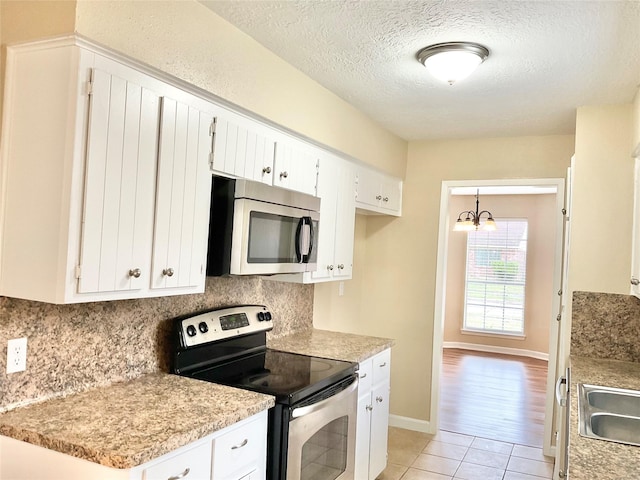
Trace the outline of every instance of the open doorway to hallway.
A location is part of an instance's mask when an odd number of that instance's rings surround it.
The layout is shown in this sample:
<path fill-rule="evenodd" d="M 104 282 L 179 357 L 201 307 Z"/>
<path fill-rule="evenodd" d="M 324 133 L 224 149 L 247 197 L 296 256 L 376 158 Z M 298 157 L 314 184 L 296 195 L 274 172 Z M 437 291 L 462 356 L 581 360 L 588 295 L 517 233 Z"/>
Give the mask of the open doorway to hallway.
<path fill-rule="evenodd" d="M 561 278 L 564 189 L 564 179 L 532 179 L 520 181 L 512 180 L 443 182 L 441 208 L 434 332 L 434 360 L 431 417 L 438 429 L 505 442 L 544 449 L 545 455 L 553 455 L 553 409 L 558 330 L 554 320 L 559 308 L 558 292 Z M 451 231 L 459 211 L 474 210 L 476 197 L 454 198 L 453 191 L 461 188 L 472 190 L 473 196 L 480 187 L 480 210 L 490 210 L 500 227 L 500 219 L 513 224 L 514 238 L 505 238 L 501 251 L 492 250 L 493 245 L 467 241 L 467 233 Z M 514 253 L 507 250 L 524 250 L 528 257 L 516 265 Z M 479 271 L 484 275 L 481 279 L 472 275 Z"/>

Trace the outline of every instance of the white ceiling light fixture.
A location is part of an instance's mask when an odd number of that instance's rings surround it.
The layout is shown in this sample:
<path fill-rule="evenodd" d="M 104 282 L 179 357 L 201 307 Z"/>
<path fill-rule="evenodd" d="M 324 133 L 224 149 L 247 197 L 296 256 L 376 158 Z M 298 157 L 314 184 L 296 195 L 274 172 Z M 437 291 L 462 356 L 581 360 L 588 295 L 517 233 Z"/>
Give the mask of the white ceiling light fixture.
<path fill-rule="evenodd" d="M 420 50 L 417 55 L 417 59 L 422 63 L 433 76 L 452 85 L 456 82 L 469 76 L 489 55 L 489 50 L 485 47 L 479 44 L 470 42 L 446 42 L 432 45 Z"/>

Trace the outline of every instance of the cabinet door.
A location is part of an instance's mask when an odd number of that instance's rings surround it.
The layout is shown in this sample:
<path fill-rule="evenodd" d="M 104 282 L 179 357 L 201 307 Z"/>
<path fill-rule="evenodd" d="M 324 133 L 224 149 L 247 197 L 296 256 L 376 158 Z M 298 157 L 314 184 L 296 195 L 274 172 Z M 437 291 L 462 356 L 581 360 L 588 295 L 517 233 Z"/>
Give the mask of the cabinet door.
<path fill-rule="evenodd" d="M 273 185 L 309 194 L 316 196 L 318 156 L 314 154 L 311 149 L 307 150 L 295 144 L 280 141 L 276 143 L 275 156 L 273 175 Z"/>
<path fill-rule="evenodd" d="M 636 157 L 635 162 L 634 201 L 633 225 L 632 248 L 631 282 L 630 294 L 640 298 L 640 157 Z"/>
<path fill-rule="evenodd" d="M 372 410 L 370 389 L 366 389 L 365 392 L 359 395 L 357 409 L 356 445 L 355 448 L 355 460 L 354 479 L 369 479 L 369 457 L 371 426 L 371 410 Z"/>
<path fill-rule="evenodd" d="M 318 236 L 318 246 L 317 267 L 316 271 L 311 272 L 311 278 L 315 280 L 321 280 L 330 279 L 336 271 L 334 259 L 335 255 L 335 247 L 337 212 L 340 207 L 337 203 L 339 182 L 339 175 L 337 171 L 337 162 L 331 157 L 325 156 L 320 159 L 318 178 L 318 186 L 317 193 L 321 200 L 320 212 L 321 220 Z"/>
<path fill-rule="evenodd" d="M 357 174 L 357 202 L 373 206 L 379 206 L 382 198 L 380 191 L 380 187 L 381 175 L 376 171 L 359 166 Z"/>
<path fill-rule="evenodd" d="M 333 180 L 339 183 L 337 195 L 337 207 L 335 223 L 335 235 L 334 256 L 335 268 L 333 271 L 334 278 L 341 279 L 348 279 L 352 277 L 353 258 L 353 254 L 355 230 L 355 170 L 352 164 L 343 161 L 340 165 L 339 176 Z"/>
<path fill-rule="evenodd" d="M 258 418 L 237 428 L 232 428 L 229 432 L 214 439 L 213 448 L 213 478 L 217 480 L 234 480 L 248 478 L 257 478 L 261 472 L 264 476 L 266 456 L 266 440 L 267 422 L 265 413 Z"/>
<path fill-rule="evenodd" d="M 216 118 L 212 167 L 213 171 L 219 172 L 272 185 L 275 142 L 266 132 L 250 123 L 223 113 Z"/>
<path fill-rule="evenodd" d="M 192 287 L 204 284 L 209 215 L 211 179 L 208 164 L 211 147 L 212 115 L 163 96 L 162 101 L 156 203 L 156 212 L 152 268 L 152 288 Z"/>
<path fill-rule="evenodd" d="M 402 183 L 400 179 L 391 177 L 383 176 L 381 180 L 381 207 L 387 209 L 395 211 L 399 211 L 401 207 L 401 201 Z"/>
<path fill-rule="evenodd" d="M 126 80 L 96 69 L 92 73 L 92 91 L 90 100 L 85 179 L 85 192 L 78 292 L 85 293 L 140 289 L 148 285 L 150 273 L 149 262 L 151 247 L 159 114 L 159 97 L 152 92 Z"/>
<path fill-rule="evenodd" d="M 373 480 L 386 468 L 387 460 L 387 444 L 389 416 L 389 394 L 390 386 L 389 381 L 374 385 L 372 392 L 372 403 L 370 437 L 370 452 L 369 479 Z"/>

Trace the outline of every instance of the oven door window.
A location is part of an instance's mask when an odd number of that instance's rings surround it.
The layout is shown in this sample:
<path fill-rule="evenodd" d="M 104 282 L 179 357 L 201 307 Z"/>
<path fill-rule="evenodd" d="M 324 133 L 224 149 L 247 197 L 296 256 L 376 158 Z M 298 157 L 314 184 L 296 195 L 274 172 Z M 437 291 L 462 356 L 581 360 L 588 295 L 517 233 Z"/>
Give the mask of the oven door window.
<path fill-rule="evenodd" d="M 346 471 L 348 454 L 348 417 L 344 416 L 327 424 L 307 440 L 302 446 L 301 467 L 301 480 L 335 480 Z"/>

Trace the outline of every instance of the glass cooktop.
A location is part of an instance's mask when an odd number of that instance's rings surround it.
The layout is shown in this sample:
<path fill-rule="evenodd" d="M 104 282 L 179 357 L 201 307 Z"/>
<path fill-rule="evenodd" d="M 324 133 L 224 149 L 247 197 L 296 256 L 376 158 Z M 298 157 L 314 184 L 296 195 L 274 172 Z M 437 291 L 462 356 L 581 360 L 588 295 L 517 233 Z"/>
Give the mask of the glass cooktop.
<path fill-rule="evenodd" d="M 275 396 L 278 403 L 293 404 L 353 374 L 356 370 L 357 363 L 328 359 L 266 349 L 266 350 L 209 368 L 194 372 L 189 375 L 194 378 L 250 390 Z"/>

